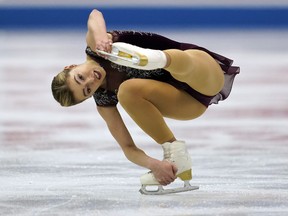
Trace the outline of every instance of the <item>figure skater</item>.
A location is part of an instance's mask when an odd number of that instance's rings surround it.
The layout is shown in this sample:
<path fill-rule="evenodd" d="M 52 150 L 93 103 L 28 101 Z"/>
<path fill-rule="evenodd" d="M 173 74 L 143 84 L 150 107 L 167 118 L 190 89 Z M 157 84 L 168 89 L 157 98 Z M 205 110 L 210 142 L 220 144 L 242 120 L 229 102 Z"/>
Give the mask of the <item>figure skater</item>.
<path fill-rule="evenodd" d="M 146 194 L 163 194 L 197 189 L 199 187 L 193 187 L 188 183 L 192 179 L 191 160 L 185 142 L 176 138 L 165 121 L 163 117 L 179 120 L 192 120 L 202 115 L 209 106 L 227 98 L 230 93 L 234 79 L 240 70 L 238 66 L 232 66 L 232 60 L 197 45 L 174 41 L 158 34 L 132 31 L 113 31 L 107 32 L 104 18 L 101 12 L 95 9 L 90 14 L 88 20 L 88 29 L 86 37 L 87 46 L 86 51 L 87 60 L 81 64 L 74 64 L 65 67 L 63 71 L 53 78 L 51 87 L 54 98 L 63 106 L 71 106 L 80 103 L 93 96 L 99 113 L 106 123 L 109 130 L 122 149 L 126 157 L 132 162 L 151 171 L 140 177 L 142 187 L 139 192 Z M 118 102 L 144 132 L 163 147 L 164 158 L 160 160 L 151 157 L 136 146 L 117 108 Z M 164 189 L 161 185 L 167 185 L 173 182 L 178 177 L 184 181 L 184 188 Z M 158 185 L 158 190 L 150 191 L 145 188 L 150 185 Z"/>

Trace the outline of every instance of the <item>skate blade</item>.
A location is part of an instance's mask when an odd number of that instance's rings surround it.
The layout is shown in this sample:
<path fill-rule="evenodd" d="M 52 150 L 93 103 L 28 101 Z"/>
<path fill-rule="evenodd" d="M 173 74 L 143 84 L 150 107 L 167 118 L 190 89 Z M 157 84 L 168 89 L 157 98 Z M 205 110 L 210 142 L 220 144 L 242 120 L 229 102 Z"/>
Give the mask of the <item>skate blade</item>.
<path fill-rule="evenodd" d="M 114 61 L 120 60 L 124 61 L 137 65 L 139 64 L 139 59 L 131 56 L 131 54 L 129 57 L 127 53 L 126 55 L 121 53 L 120 52 L 120 56 L 118 52 L 117 54 L 115 53 L 110 53 L 100 50 L 96 49 L 96 52 L 104 56 L 108 57 L 109 60 Z"/>
<path fill-rule="evenodd" d="M 168 189 L 164 189 L 162 185 L 158 185 L 158 189 L 156 190 L 147 190 L 145 185 L 142 185 L 141 189 L 138 191 L 142 194 L 147 195 L 162 195 L 176 193 L 185 192 L 193 190 L 195 190 L 199 189 L 199 186 L 192 186 L 188 183 L 185 182 L 184 187 L 180 188 Z"/>
<path fill-rule="evenodd" d="M 148 63 L 148 58 L 144 55 L 141 54 L 137 52 L 132 51 L 132 53 L 126 50 L 123 47 L 119 49 L 120 48 L 116 47 L 117 46 L 113 47 L 111 53 L 115 55 L 113 56 L 117 56 L 118 59 L 122 59 L 123 61 L 123 57 L 125 59 L 129 59 L 135 64 L 139 66 L 146 66 Z"/>

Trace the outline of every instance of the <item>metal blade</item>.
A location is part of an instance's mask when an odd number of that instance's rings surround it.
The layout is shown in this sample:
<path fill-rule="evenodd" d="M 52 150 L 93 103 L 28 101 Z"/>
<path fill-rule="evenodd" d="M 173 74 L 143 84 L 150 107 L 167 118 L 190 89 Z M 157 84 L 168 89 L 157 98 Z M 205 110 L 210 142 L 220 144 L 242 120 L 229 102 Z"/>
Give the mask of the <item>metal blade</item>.
<path fill-rule="evenodd" d="M 149 195 L 162 195 L 176 193 L 185 192 L 193 190 L 195 190 L 199 189 L 199 186 L 191 186 L 188 181 L 187 183 L 185 180 L 184 185 L 185 186 L 181 188 L 165 189 L 164 189 L 162 185 L 158 185 L 158 188 L 159 189 L 150 191 L 146 189 L 146 185 L 142 185 L 141 189 L 138 191 L 142 194 Z"/>
<path fill-rule="evenodd" d="M 105 56 L 107 56 L 111 58 L 111 60 L 116 61 L 118 59 L 125 61 L 130 62 L 134 64 L 137 64 L 139 60 L 132 59 L 119 56 L 115 54 L 106 52 L 101 50 L 96 49 L 96 52 L 101 54 Z"/>

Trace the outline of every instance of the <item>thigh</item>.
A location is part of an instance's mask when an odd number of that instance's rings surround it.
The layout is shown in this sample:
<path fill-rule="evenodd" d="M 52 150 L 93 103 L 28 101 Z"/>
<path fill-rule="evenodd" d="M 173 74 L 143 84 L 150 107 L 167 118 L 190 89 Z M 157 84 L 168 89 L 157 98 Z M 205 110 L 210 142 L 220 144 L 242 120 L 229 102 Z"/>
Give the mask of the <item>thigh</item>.
<path fill-rule="evenodd" d="M 223 72 L 220 66 L 210 55 L 203 51 L 197 50 L 186 50 L 184 51 L 172 49 L 170 50 L 165 50 L 165 52 L 171 58 L 171 62 L 169 66 L 164 69 L 169 71 L 174 78 L 182 82 L 187 83 L 190 87 L 203 94 L 208 96 L 212 96 L 217 94 L 223 87 L 224 81 L 224 77 Z"/>
<path fill-rule="evenodd" d="M 205 106 L 183 90 L 180 90 L 169 84 L 162 82 L 154 80 L 146 79 L 133 79 L 125 81 L 125 85 L 131 86 L 125 90 L 130 89 L 130 91 L 134 91 L 137 95 L 151 102 L 161 113 L 165 117 L 182 120 L 188 120 L 196 118 L 203 114 L 207 108 Z"/>

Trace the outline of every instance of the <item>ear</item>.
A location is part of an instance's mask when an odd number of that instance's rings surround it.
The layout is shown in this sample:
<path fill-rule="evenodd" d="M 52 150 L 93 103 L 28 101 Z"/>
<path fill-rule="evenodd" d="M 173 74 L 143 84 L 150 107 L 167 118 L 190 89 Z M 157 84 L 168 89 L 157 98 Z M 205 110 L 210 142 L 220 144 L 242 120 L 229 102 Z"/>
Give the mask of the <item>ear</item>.
<path fill-rule="evenodd" d="M 69 66 L 65 66 L 64 69 L 66 70 L 67 69 L 71 69 L 77 66 L 76 64 L 73 64 Z"/>

